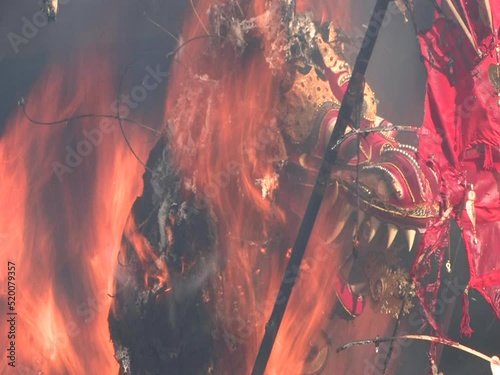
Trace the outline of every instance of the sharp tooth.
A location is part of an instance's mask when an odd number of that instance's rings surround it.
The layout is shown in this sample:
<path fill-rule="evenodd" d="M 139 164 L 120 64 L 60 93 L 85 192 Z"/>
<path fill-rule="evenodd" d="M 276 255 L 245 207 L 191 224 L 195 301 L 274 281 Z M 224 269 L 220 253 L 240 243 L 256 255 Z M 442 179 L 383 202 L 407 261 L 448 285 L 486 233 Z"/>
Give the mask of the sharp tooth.
<path fill-rule="evenodd" d="M 408 251 L 411 251 L 413 247 L 414 242 L 416 235 L 416 230 L 410 229 L 405 231 L 406 236 L 408 245 Z"/>
<path fill-rule="evenodd" d="M 359 235 L 361 226 L 365 218 L 366 214 L 362 211 L 358 211 L 357 214 L 356 220 L 356 224 L 354 225 L 353 234 L 353 239 L 356 238 L 360 239 L 359 238 Z"/>
<path fill-rule="evenodd" d="M 387 225 L 388 229 L 388 237 L 387 248 L 390 248 L 398 232 L 398 231 L 397 227 L 391 224 L 389 224 Z"/>
<path fill-rule="evenodd" d="M 332 195 L 331 201 L 332 207 L 335 204 L 338 198 L 339 192 L 339 188 L 338 183 L 336 180 L 334 184 L 332 187 L 333 190 Z"/>
<path fill-rule="evenodd" d="M 362 211 L 358 211 L 357 216 L 357 227 L 359 228 L 363 222 L 365 218 L 366 214 Z"/>
<path fill-rule="evenodd" d="M 370 230 L 368 238 L 368 242 L 370 242 L 374 237 L 381 223 L 378 219 L 374 217 L 370 217 L 369 222 Z"/>
<path fill-rule="evenodd" d="M 331 234 L 326 242 L 331 243 L 335 240 L 342 230 L 344 228 L 345 224 L 354 210 L 354 207 L 347 203 L 344 203 L 340 211 L 337 221 L 336 225 Z"/>

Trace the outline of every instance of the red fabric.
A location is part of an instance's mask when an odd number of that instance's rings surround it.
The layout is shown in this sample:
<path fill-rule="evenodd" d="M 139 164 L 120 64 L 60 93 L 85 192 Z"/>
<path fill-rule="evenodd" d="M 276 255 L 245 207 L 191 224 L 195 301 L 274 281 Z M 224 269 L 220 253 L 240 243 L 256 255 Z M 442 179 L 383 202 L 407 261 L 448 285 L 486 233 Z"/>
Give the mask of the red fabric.
<path fill-rule="evenodd" d="M 460 328 L 462 334 L 468 337 L 472 335 L 473 331 L 470 325 L 469 305 L 468 290 L 467 288 L 463 295 L 463 311 L 461 323 Z"/>
<path fill-rule="evenodd" d="M 416 288 L 416 295 L 421 304 L 428 324 L 432 327 L 435 332 L 440 332 L 439 326 L 435 320 L 433 315 L 441 282 L 441 274 L 445 256 L 449 243 L 449 236 L 450 224 L 449 220 L 443 220 L 436 218 L 428 221 L 426 231 L 418 246 L 416 258 L 411 271 L 410 277 L 414 281 Z M 435 280 L 429 280 L 433 259 L 438 263 L 438 273 Z"/>
<path fill-rule="evenodd" d="M 480 17 L 484 12 L 484 2 L 475 0 L 460 1 L 468 22 L 472 27 L 472 33 L 480 50 L 485 56 L 480 58 L 463 31 L 455 22 L 449 21 L 455 18 L 449 13 L 448 20 L 437 14 L 433 27 L 418 36 L 428 73 L 427 94 L 425 104 L 424 124 L 420 132 L 420 143 L 419 152 L 423 159 L 436 164 L 440 169 L 443 182 L 442 193 L 453 207 L 455 216 L 462 225 L 471 275 L 469 286 L 479 291 L 491 305 L 500 319 L 500 250 L 497 245 L 500 234 L 500 174 L 500 160 L 498 156 L 500 143 L 500 115 L 499 96 L 489 77 L 489 67 L 497 62 L 494 39 L 486 16 Z M 475 228 L 463 209 L 467 188 L 474 183 L 477 198 L 475 204 L 477 222 Z M 423 247 L 435 240 L 443 240 L 442 228 L 431 222 L 431 230 L 424 235 Z M 500 1 L 491 1 L 494 23 L 496 27 L 500 26 Z M 425 276 L 427 266 L 415 264 L 414 275 L 417 280 Z M 470 334 L 468 314 L 464 314 L 463 333 Z M 428 286 L 420 285 L 427 291 L 434 291 L 434 284 Z M 427 257 L 437 252 L 422 248 Z"/>

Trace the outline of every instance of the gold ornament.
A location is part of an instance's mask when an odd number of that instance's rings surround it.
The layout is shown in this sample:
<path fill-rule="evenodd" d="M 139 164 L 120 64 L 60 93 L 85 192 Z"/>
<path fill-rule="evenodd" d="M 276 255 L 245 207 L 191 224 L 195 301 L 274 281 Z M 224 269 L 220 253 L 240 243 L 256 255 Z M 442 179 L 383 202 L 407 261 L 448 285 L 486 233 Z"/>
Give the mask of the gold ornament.
<path fill-rule="evenodd" d="M 400 313 L 407 315 L 414 306 L 412 299 L 415 293 L 415 285 L 409 280 L 407 271 L 400 268 L 391 269 L 386 266 L 379 278 L 375 280 L 373 284 L 370 284 L 370 288 L 374 302 L 374 306 L 382 313 L 388 314 L 398 318 Z M 378 300 L 375 300 L 374 296 L 378 294 Z"/>
<path fill-rule="evenodd" d="M 388 314 L 398 318 L 400 313 L 407 316 L 414 305 L 412 301 L 415 294 L 415 285 L 410 281 L 408 272 L 400 267 L 400 261 L 395 251 L 386 250 L 385 252 L 377 252 L 370 255 L 368 260 L 365 264 L 365 271 L 369 280 L 370 292 L 375 310 L 381 313 Z"/>
<path fill-rule="evenodd" d="M 332 108 L 336 109 L 340 108 L 340 104 L 332 93 L 328 82 L 320 78 L 315 69 L 311 67 L 307 74 L 302 74 L 297 70 L 292 88 L 284 95 L 286 104 L 282 111 L 284 115 L 283 123 L 285 132 L 293 143 L 299 144 L 305 141 L 311 134 L 314 127 L 318 126 L 317 121 L 321 121 L 323 116 L 328 109 Z"/>
<path fill-rule="evenodd" d="M 474 190 L 474 185 L 470 183 L 468 194 L 467 192 L 466 211 L 468 216 L 472 224 L 473 228 L 473 241 L 476 246 L 478 242 L 476 234 L 476 217 L 475 206 L 476 194 Z"/>
<path fill-rule="evenodd" d="M 321 54 L 326 67 L 339 76 L 337 83 L 338 87 L 342 86 L 348 82 L 351 76 L 351 69 L 343 54 L 343 46 L 338 40 L 338 36 L 332 22 L 329 25 L 329 40 L 325 41 L 319 33 L 317 39 L 318 48 Z M 364 93 L 364 99 L 362 111 L 363 118 L 371 122 L 376 121 L 377 107 L 377 103 L 374 92 L 369 85 L 365 82 Z"/>
<path fill-rule="evenodd" d="M 489 67 L 489 78 L 492 85 L 495 89 L 497 93 L 498 99 L 498 106 L 500 106 L 500 65 L 497 61 L 497 64 L 491 64 Z M 497 59 L 498 57 L 499 49 L 498 45 L 496 48 L 497 52 Z"/>
<path fill-rule="evenodd" d="M 289 79 L 294 83 L 289 84 L 290 89 L 284 94 L 281 116 L 285 133 L 291 142 L 295 144 L 301 144 L 310 138 L 319 136 L 319 127 L 324 116 L 329 109 L 340 109 L 340 101 L 333 94 L 329 83 L 318 70 L 319 68 L 298 63 L 294 73 Z M 329 40 L 325 41 L 319 32 L 316 37 L 316 43 L 326 66 L 339 76 L 337 84 L 340 88 L 350 80 L 351 72 L 349 65 L 342 55 L 342 44 L 338 41 L 338 37 L 332 23 L 329 27 Z M 377 105 L 375 95 L 367 83 L 365 84 L 362 114 L 363 118 L 371 122 L 376 121 Z"/>

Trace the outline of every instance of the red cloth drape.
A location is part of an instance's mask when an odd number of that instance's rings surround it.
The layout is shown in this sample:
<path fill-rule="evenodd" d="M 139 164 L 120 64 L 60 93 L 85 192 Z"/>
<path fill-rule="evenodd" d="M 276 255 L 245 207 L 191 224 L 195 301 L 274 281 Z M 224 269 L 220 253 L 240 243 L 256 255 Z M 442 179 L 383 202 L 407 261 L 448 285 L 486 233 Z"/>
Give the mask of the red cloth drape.
<path fill-rule="evenodd" d="M 424 121 L 420 134 L 419 152 L 423 158 L 439 166 L 442 178 L 442 193 L 454 209 L 454 215 L 462 226 L 471 274 L 470 287 L 479 291 L 491 305 L 499 319 L 500 317 L 500 232 L 500 109 L 498 92 L 489 75 L 490 66 L 497 63 L 494 40 L 482 1 L 470 0 L 461 4 L 478 47 L 484 56 L 480 58 L 463 31 L 449 14 L 447 18 L 437 12 L 433 28 L 420 33 L 419 39 L 428 74 Z M 463 211 L 463 207 L 470 184 L 474 185 L 477 197 L 475 203 L 477 222 L 476 229 Z M 500 2 L 491 1 L 494 23 L 500 26 Z M 424 271 L 416 265 L 414 272 L 417 276 Z M 429 236 L 436 236 L 431 229 Z"/>

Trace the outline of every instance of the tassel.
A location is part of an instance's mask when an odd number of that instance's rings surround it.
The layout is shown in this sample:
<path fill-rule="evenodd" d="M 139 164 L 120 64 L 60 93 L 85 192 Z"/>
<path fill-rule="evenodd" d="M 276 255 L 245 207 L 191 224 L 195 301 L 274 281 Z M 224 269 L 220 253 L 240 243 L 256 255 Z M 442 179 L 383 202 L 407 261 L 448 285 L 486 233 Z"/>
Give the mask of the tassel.
<path fill-rule="evenodd" d="M 472 335 L 473 331 L 470 325 L 469 304 L 469 300 L 468 296 L 469 286 L 467 286 L 464 291 L 463 296 L 463 307 L 461 324 L 460 328 L 460 332 L 462 336 L 470 337 Z"/>
<path fill-rule="evenodd" d="M 483 168 L 486 170 L 492 170 L 493 168 L 493 160 L 492 149 L 490 145 L 485 145 L 484 148 L 484 159 Z"/>
<path fill-rule="evenodd" d="M 476 217 L 475 206 L 476 194 L 474 190 L 474 185 L 470 184 L 468 193 L 467 194 L 467 200 L 465 204 L 466 211 L 469 218 L 472 224 L 473 230 L 473 242 L 476 246 L 478 243 L 478 241 L 476 233 Z"/>

